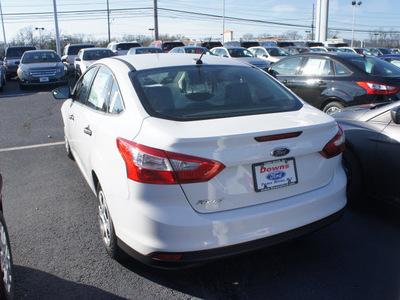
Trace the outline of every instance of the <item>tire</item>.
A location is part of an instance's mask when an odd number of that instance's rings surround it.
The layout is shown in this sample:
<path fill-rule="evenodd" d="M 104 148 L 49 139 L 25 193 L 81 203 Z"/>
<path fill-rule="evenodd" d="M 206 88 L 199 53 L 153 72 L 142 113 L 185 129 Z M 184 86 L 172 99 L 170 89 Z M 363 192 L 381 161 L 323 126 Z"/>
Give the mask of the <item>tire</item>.
<path fill-rule="evenodd" d="M 331 101 L 333 102 L 329 102 L 323 109 L 323 113 L 324 112 L 330 115 L 331 114 L 338 111 L 338 110 L 343 108 L 346 106 L 340 102 L 336 101 Z"/>
<path fill-rule="evenodd" d="M 11 75 L 7 74 L 6 75 L 6 81 L 10 81 L 11 79 Z"/>
<path fill-rule="evenodd" d="M 0 211 L 0 240 L 1 262 L 1 299 L 14 299 L 15 290 L 14 285 L 13 263 L 12 258 L 11 247 L 7 227 L 2 213 Z"/>
<path fill-rule="evenodd" d="M 99 216 L 99 221 L 100 231 L 102 239 L 103 244 L 105 247 L 107 252 L 110 257 L 116 260 L 120 260 L 122 257 L 122 250 L 118 247 L 117 242 L 117 237 L 115 233 L 114 227 L 109 211 L 107 204 L 105 195 L 100 184 L 98 184 L 97 189 L 97 208 Z"/>
<path fill-rule="evenodd" d="M 363 181 L 361 169 L 358 161 L 352 151 L 347 147 L 343 153 L 342 160 L 342 164 L 346 174 L 347 180 L 346 195 L 349 203 L 355 203 L 359 202 L 363 195 L 362 186 Z"/>
<path fill-rule="evenodd" d="M 66 135 L 64 133 L 65 149 L 67 157 L 73 160 L 74 160 L 73 154 L 72 154 L 70 146 L 69 141 Z"/>

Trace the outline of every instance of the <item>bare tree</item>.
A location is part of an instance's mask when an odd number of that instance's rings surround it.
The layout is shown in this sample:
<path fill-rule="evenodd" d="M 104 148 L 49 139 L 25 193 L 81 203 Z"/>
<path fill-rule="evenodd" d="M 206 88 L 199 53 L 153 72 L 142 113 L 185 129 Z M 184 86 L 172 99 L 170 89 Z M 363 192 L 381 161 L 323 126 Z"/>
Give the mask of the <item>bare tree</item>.
<path fill-rule="evenodd" d="M 287 31 L 286 33 L 281 36 L 284 38 L 290 40 L 296 40 L 303 39 L 303 36 L 298 33 L 298 31 Z"/>
<path fill-rule="evenodd" d="M 243 34 L 242 37 L 243 40 L 254 40 L 255 38 L 253 34 L 251 33 L 245 33 L 247 34 Z"/>

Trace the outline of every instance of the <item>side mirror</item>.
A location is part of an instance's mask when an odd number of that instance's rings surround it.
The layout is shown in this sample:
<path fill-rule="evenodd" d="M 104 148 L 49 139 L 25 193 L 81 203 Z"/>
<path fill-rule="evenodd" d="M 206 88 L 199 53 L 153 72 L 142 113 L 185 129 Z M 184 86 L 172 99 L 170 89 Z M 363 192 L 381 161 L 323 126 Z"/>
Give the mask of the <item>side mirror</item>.
<path fill-rule="evenodd" d="M 52 91 L 53 96 L 54 98 L 59 100 L 63 100 L 67 99 L 71 97 L 71 93 L 70 88 L 66 86 L 62 86 L 62 87 L 57 88 Z"/>
<path fill-rule="evenodd" d="M 398 106 L 391 109 L 391 115 L 392 121 L 396 124 L 400 124 L 400 106 Z"/>
<path fill-rule="evenodd" d="M 81 58 L 77 57 L 76 59 L 75 57 L 75 61 L 81 61 Z"/>
<path fill-rule="evenodd" d="M 223 57 L 228 58 L 228 55 L 223 55 Z"/>
<path fill-rule="evenodd" d="M 66 59 L 64 58 L 60 60 L 64 63 L 66 63 Z"/>

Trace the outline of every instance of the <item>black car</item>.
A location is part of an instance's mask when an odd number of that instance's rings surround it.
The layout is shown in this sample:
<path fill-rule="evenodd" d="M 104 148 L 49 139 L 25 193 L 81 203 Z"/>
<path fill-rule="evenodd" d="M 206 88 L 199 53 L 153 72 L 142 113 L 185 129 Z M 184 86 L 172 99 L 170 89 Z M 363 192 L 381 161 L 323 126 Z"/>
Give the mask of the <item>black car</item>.
<path fill-rule="evenodd" d="M 15 290 L 14 285 L 13 265 L 11 249 L 9 237 L 7 228 L 3 214 L 2 190 L 3 182 L 2 175 L 0 172 L 0 254 L 1 258 L 0 269 L 1 273 L 0 284 L 0 299 L 14 299 Z"/>
<path fill-rule="evenodd" d="M 400 162 L 399 158 L 400 150 L 400 100 L 390 104 L 382 105 L 367 105 L 348 108 L 342 110 L 332 115 L 344 130 L 346 138 L 346 148 L 343 154 L 343 165 L 348 177 L 348 183 L 347 192 L 349 200 L 361 200 L 363 194 L 394 203 L 400 204 Z"/>
<path fill-rule="evenodd" d="M 400 69 L 393 65 L 377 58 L 363 55 L 346 53 L 335 52 L 333 53 L 305 53 L 285 58 L 277 62 L 270 67 L 269 73 L 283 83 L 301 98 L 310 104 L 330 114 L 344 107 L 349 106 L 373 103 L 381 103 L 395 101 L 400 99 Z"/>

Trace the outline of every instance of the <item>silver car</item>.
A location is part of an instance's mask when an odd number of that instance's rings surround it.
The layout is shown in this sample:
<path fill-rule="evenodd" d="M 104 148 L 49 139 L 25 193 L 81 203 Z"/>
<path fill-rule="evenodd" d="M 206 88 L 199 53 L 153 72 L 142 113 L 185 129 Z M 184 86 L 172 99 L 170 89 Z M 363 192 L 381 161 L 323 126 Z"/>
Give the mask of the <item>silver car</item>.
<path fill-rule="evenodd" d="M 32 51 L 26 51 L 22 57 L 19 67 L 17 71 L 21 89 L 23 89 L 27 86 L 32 85 L 57 84 L 58 85 L 67 85 L 67 70 L 60 58 L 54 50 L 34 50 Z"/>

